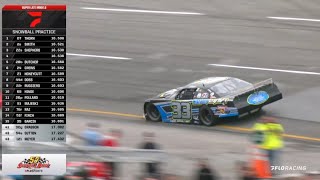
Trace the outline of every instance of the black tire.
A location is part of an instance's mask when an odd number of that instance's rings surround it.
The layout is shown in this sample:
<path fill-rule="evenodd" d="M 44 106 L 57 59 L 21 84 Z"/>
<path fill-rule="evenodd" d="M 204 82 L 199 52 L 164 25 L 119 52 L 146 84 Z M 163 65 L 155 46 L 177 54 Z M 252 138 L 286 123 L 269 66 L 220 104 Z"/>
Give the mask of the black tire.
<path fill-rule="evenodd" d="M 206 126 L 212 126 L 216 124 L 217 124 L 218 120 L 218 119 L 213 113 L 211 109 L 207 106 L 202 106 L 199 111 L 199 118 L 202 124 Z"/>
<path fill-rule="evenodd" d="M 147 103 L 145 106 L 145 117 L 147 121 L 157 122 L 161 121 L 161 117 L 160 113 L 154 104 L 150 103 Z"/>

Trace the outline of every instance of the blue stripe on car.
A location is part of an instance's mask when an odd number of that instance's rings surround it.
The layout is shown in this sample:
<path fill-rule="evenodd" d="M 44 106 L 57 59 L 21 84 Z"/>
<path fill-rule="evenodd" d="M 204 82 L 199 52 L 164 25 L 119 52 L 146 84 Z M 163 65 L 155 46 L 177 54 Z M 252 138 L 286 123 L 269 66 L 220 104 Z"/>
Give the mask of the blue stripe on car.
<path fill-rule="evenodd" d="M 154 104 L 157 108 L 160 113 L 160 115 L 163 123 L 164 122 L 169 123 L 171 122 L 172 112 L 166 112 L 164 109 L 164 107 L 169 106 L 171 106 L 171 103 L 166 102 L 163 102 L 159 103 L 154 103 Z"/>

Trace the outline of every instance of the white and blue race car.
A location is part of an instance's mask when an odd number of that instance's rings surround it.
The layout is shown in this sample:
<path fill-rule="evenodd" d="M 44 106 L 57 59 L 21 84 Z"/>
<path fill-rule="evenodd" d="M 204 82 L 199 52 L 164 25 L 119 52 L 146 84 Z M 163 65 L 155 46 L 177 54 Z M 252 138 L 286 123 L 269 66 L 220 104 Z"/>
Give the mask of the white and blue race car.
<path fill-rule="evenodd" d="M 220 118 L 221 119 L 228 117 L 238 117 L 242 115 L 249 114 L 260 110 L 263 106 L 282 99 L 282 94 L 274 82 L 270 79 L 254 84 L 248 82 L 237 78 L 229 77 L 210 77 L 195 81 L 185 86 L 173 89 L 160 94 L 153 98 L 146 100 L 143 107 L 145 119 L 148 121 L 158 122 L 159 121 L 170 123 L 202 124 L 208 126 L 216 125 Z"/>

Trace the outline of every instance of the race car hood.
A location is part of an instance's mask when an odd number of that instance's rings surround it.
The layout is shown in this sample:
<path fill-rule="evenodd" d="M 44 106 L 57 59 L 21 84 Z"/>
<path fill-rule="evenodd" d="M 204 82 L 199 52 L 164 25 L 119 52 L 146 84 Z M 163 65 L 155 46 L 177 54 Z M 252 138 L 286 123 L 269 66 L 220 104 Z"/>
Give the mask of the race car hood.
<path fill-rule="evenodd" d="M 158 101 L 160 102 L 174 99 L 177 94 L 178 94 L 179 90 L 181 90 L 181 88 L 174 88 L 176 89 L 171 89 L 162 93 L 159 94 L 153 97 L 146 100 L 144 101 L 147 102 L 154 101 Z"/>
<path fill-rule="evenodd" d="M 172 97 L 172 96 L 177 94 L 179 90 L 178 91 L 178 87 L 177 89 L 172 89 L 165 92 L 161 93 L 155 97 L 160 98 L 164 98 L 164 99 Z"/>

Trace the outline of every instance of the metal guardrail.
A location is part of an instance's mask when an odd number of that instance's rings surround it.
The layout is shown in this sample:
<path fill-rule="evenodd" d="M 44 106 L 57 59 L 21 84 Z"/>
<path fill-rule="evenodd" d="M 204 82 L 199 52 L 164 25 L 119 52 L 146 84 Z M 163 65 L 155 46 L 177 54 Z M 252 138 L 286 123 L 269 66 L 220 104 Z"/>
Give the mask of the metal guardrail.
<path fill-rule="evenodd" d="M 34 143 L 20 143 L 19 145 L 15 144 L 14 146 L 2 146 L 4 152 L 10 152 L 10 154 L 32 154 L 36 153 L 47 154 L 57 154 L 57 152 L 63 154 L 67 154 L 67 159 L 73 161 L 92 161 L 92 160 L 101 162 L 105 161 L 120 162 L 132 163 L 153 162 L 166 162 L 168 155 L 164 151 L 160 150 L 150 150 L 138 149 L 122 147 L 117 148 L 117 147 L 88 146 L 84 146 L 65 144 L 51 144 L 41 145 Z"/>

